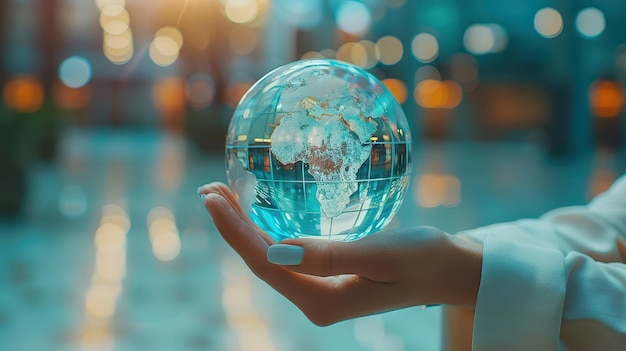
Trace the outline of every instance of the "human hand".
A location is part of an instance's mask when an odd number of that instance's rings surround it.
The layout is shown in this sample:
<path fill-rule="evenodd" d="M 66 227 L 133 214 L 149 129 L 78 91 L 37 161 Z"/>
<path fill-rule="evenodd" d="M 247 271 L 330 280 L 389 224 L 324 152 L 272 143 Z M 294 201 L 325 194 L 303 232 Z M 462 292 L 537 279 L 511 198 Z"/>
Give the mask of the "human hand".
<path fill-rule="evenodd" d="M 383 231 L 366 237 L 354 242 L 337 242 L 314 239 L 288 239 L 277 243 L 253 223 L 243 212 L 234 195 L 225 184 L 213 183 L 200 187 L 199 192 L 219 231 L 228 244 L 241 256 L 254 273 L 300 308 L 309 319 L 317 325 L 328 325 L 347 319 L 418 305 L 441 304 L 474 307 L 479 284 L 482 261 L 482 245 L 453 236 L 433 227 L 400 228 Z"/>

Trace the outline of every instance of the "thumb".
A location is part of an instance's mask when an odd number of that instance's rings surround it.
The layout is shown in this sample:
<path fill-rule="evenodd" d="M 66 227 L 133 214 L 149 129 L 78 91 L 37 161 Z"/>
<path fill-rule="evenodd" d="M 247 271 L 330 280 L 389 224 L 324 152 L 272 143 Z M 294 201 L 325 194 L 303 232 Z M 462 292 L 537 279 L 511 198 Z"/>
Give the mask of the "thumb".
<path fill-rule="evenodd" d="M 380 274 L 386 271 L 391 260 L 387 259 L 393 257 L 388 246 L 382 245 L 376 234 L 353 242 L 339 242 L 316 239 L 288 239 L 269 247 L 267 251 L 267 258 L 269 262 L 280 265 L 289 270 L 301 273 L 319 276 L 330 276 L 348 274 L 354 274 L 362 276 L 378 281 L 384 281 L 386 274 Z"/>

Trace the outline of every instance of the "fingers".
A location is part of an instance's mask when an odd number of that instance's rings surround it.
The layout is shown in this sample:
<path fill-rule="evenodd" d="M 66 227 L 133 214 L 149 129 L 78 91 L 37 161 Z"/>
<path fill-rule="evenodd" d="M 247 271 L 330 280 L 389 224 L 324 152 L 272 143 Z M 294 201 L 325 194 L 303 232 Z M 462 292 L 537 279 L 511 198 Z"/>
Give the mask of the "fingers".
<path fill-rule="evenodd" d="M 275 242 L 255 224 L 250 220 L 248 216 L 244 213 L 235 196 L 228 186 L 222 183 L 215 182 L 198 187 L 198 194 L 207 196 L 210 194 L 217 194 L 227 201 L 227 205 L 231 207 L 238 215 L 239 219 L 247 223 L 256 230 L 266 243 L 270 244 Z M 206 201 L 205 205 L 209 211 Z"/>
<path fill-rule="evenodd" d="M 256 229 L 247 219 L 243 214 L 238 211 L 236 205 L 220 194 L 211 192 L 205 196 L 204 203 L 207 209 L 210 213 L 217 228 L 226 242 L 250 265 L 254 265 L 263 264 L 265 260 L 264 254 L 268 248 L 268 244 L 264 238 L 260 236 Z"/>
<path fill-rule="evenodd" d="M 281 265 L 290 270 L 296 272 L 325 277 L 346 274 L 353 274 L 363 276 L 373 281 L 380 282 L 388 282 L 392 277 L 393 266 L 397 260 L 395 244 L 381 233 L 370 236 L 354 242 L 339 242 L 316 239 L 288 239 L 269 247 L 266 258 L 272 263 Z"/>
<path fill-rule="evenodd" d="M 198 195 L 203 195 L 201 194 L 207 195 L 211 193 L 215 193 L 218 194 L 228 201 L 231 206 L 239 213 L 243 215 L 244 214 L 235 196 L 232 192 L 226 185 L 222 183 L 214 182 L 215 183 L 206 184 L 198 188 Z"/>
<path fill-rule="evenodd" d="M 300 294 L 305 289 L 315 282 L 304 282 L 305 276 L 285 270 L 280 266 L 274 265 L 267 261 L 266 253 L 269 246 L 268 242 L 269 238 L 248 220 L 246 216 L 239 212 L 235 202 L 229 199 L 230 191 L 225 186 L 216 185 L 203 187 L 207 192 L 204 202 L 213 219 L 215 225 L 224 239 L 242 258 L 257 275 L 288 297 Z"/>

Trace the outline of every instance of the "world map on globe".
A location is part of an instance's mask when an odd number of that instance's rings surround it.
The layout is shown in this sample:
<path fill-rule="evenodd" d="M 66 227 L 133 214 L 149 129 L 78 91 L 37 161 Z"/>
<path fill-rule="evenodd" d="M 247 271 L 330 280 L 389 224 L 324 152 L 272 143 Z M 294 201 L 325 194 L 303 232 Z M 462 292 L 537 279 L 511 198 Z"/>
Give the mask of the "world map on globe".
<path fill-rule="evenodd" d="M 360 104 L 345 104 L 345 99 L 358 99 L 358 97 L 343 94 L 341 87 L 327 87 L 321 90 L 318 85 L 329 82 L 317 80 L 300 88 L 308 93 L 326 91 L 322 99 L 308 95 L 295 105 L 291 112 L 282 117 L 270 138 L 272 142 L 272 152 L 280 162 L 286 164 L 301 161 L 309 165 L 308 172 L 315 178 L 317 185 L 317 199 L 320 203 L 321 211 L 328 217 L 338 216 L 349 202 L 349 198 L 357 189 L 357 171 L 369 156 L 372 147 L 369 142 L 376 129 L 376 124 L 371 116 L 365 116 L 359 108 Z M 291 94 L 290 90 L 296 90 L 289 86 L 285 94 Z"/>
<path fill-rule="evenodd" d="M 399 104 L 380 82 L 370 74 L 346 63 L 330 60 L 308 60 L 291 63 L 275 70 L 259 80 L 243 97 L 233 115 L 228 131 L 226 147 L 228 180 L 243 209 L 259 227 L 278 240 L 290 237 L 317 237 L 335 240 L 354 240 L 381 229 L 390 221 L 402 202 L 410 171 L 410 135 L 405 117 Z"/>

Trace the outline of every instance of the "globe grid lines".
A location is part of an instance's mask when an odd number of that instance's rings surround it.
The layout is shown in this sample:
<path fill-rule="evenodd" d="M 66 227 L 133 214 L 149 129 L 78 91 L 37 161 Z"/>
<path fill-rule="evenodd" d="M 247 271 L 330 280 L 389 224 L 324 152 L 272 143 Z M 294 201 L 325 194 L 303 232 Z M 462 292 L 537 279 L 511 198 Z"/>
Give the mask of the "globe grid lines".
<path fill-rule="evenodd" d="M 374 182 L 385 181 L 390 181 L 386 188 L 391 188 L 394 182 L 398 180 L 407 180 L 406 169 L 410 167 L 409 155 L 411 147 L 411 143 L 407 141 L 373 141 L 368 143 L 373 147 L 371 153 L 367 160 L 367 179 L 356 180 L 357 183 L 368 183 L 367 187 L 369 190 L 369 184 Z M 395 148 L 399 145 L 405 146 L 405 150 L 404 154 L 405 158 L 404 163 L 405 170 L 402 175 L 391 175 L 387 177 L 371 178 L 373 164 L 372 163 L 372 155 L 377 145 L 391 145 L 391 155 L 396 155 Z M 228 145 L 225 150 L 246 150 L 246 160 L 243 168 L 250 172 L 250 149 L 267 150 L 269 161 L 269 169 L 270 179 L 261 179 L 257 178 L 256 181 L 262 183 L 297 183 L 302 184 L 302 193 L 304 197 L 304 203 L 307 203 L 307 184 L 318 184 L 318 181 L 311 179 L 307 179 L 306 172 L 305 162 L 301 161 L 302 165 L 300 169 L 302 180 L 284 179 L 277 180 L 274 171 L 274 163 L 271 150 L 271 143 L 266 143 L 266 145 Z M 384 207 L 385 202 L 373 207 L 364 208 L 365 202 L 360 202 L 359 209 L 347 210 L 342 213 L 357 213 L 352 227 L 355 227 L 364 211 L 379 209 Z M 286 211 L 276 208 L 259 206 L 256 202 L 252 207 L 263 207 L 263 210 L 279 213 L 287 213 L 325 216 L 322 211 Z M 332 230 L 334 217 L 329 217 L 328 233 L 320 235 L 329 237 L 333 235 Z M 393 173 L 399 162 L 398 157 L 391 157 L 391 162 L 390 171 Z M 341 183 L 342 181 L 325 181 L 328 183 Z"/>

